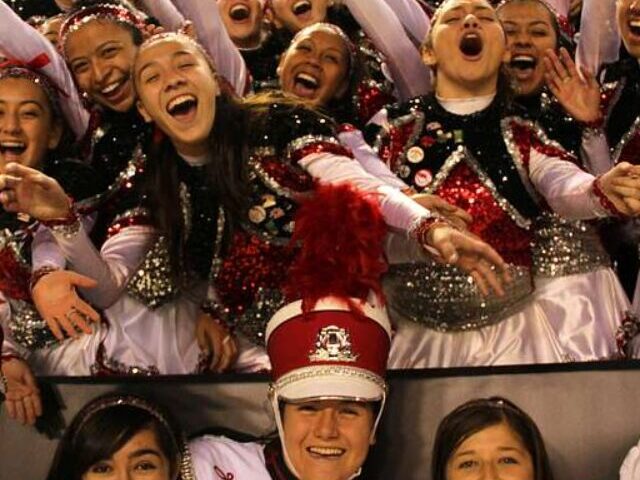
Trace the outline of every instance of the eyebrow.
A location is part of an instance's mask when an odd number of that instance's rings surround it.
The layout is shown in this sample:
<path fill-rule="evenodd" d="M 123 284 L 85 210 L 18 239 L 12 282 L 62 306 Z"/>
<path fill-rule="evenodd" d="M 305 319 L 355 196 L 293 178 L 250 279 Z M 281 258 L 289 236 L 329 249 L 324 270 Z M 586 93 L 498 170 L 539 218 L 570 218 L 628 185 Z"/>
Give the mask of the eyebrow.
<path fill-rule="evenodd" d="M 92 53 L 97 52 L 102 49 L 107 45 L 112 44 L 118 44 L 122 43 L 116 40 L 107 40 L 101 44 L 96 47 Z M 77 57 L 76 57 L 69 60 L 68 63 L 72 63 L 78 60 L 85 58 L 87 58 L 87 55 L 82 55 Z"/>
<path fill-rule="evenodd" d="M 44 109 L 43 105 L 39 102 L 35 100 L 27 100 L 19 102 L 19 106 L 31 105 L 35 105 L 36 106 L 42 110 L 44 110 Z M 5 100 L 0 99 L 0 104 L 5 104 L 8 102 Z"/>
<path fill-rule="evenodd" d="M 522 450 L 516 447 L 501 446 L 503 447 L 498 447 L 497 450 L 503 452 L 513 452 L 522 453 Z M 466 451 L 459 452 L 454 455 L 454 457 L 456 457 L 473 454 L 477 453 L 476 450 L 464 450 Z"/>
<path fill-rule="evenodd" d="M 484 5 L 477 5 L 473 7 L 473 9 L 474 13 L 480 11 L 492 11 L 494 10 L 489 7 Z M 446 13 L 454 11 L 459 11 L 463 9 L 464 9 L 464 5 L 460 5 L 455 7 L 454 7 L 443 13 Z"/>
<path fill-rule="evenodd" d="M 159 458 L 162 458 L 161 454 L 156 450 L 151 448 L 145 448 L 137 450 L 128 455 L 129 460 L 130 459 L 138 458 L 145 455 L 153 455 Z"/>

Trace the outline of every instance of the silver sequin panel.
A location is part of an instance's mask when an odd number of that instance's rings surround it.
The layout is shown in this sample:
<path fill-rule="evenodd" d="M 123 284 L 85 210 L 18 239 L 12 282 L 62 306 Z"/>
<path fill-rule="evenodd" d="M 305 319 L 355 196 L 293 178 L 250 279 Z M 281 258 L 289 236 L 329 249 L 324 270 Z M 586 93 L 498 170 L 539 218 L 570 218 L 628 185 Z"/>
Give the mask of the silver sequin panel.
<path fill-rule="evenodd" d="M 11 311 L 11 321 L 9 325 L 9 329 L 14 340 L 20 345 L 31 351 L 48 347 L 58 343 L 58 341 L 51 332 L 46 322 L 39 314 L 33 304 L 22 300 L 9 299 Z"/>
<path fill-rule="evenodd" d="M 404 264 L 391 266 L 383 282 L 384 290 L 391 310 L 405 318 L 424 325 L 429 328 L 443 332 L 475 330 L 486 326 L 498 323 L 516 312 L 525 304 L 533 290 L 530 270 L 526 267 L 510 266 L 510 273 L 513 279 L 503 298 L 492 294 L 486 297 L 481 294 L 471 277 L 454 266 L 439 264 L 430 259 L 427 263 Z"/>
<path fill-rule="evenodd" d="M 532 247 L 534 267 L 534 275 L 542 277 L 559 277 L 568 275 L 588 273 L 599 268 L 611 266 L 610 260 L 593 225 L 580 221 L 572 221 L 564 219 L 550 212 L 545 212 L 534 222 L 534 238 Z"/>

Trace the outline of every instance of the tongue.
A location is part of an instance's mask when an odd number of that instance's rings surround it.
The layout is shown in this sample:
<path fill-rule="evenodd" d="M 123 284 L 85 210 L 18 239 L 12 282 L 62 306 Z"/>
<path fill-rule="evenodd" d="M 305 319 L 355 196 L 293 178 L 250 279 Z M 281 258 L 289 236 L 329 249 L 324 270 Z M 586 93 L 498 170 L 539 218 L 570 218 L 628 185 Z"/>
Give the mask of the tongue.
<path fill-rule="evenodd" d="M 317 89 L 310 87 L 303 82 L 299 81 L 295 81 L 293 93 L 299 97 L 311 99 L 315 98 Z"/>
<path fill-rule="evenodd" d="M 462 39 L 460 45 L 460 49 L 464 55 L 473 57 L 479 55 L 482 51 L 483 46 L 482 41 L 479 36 L 467 36 Z"/>
<path fill-rule="evenodd" d="M 21 147 L 17 148 L 3 148 L 1 149 L 4 159 L 5 163 L 12 162 L 19 162 L 19 160 L 26 149 L 25 147 Z"/>

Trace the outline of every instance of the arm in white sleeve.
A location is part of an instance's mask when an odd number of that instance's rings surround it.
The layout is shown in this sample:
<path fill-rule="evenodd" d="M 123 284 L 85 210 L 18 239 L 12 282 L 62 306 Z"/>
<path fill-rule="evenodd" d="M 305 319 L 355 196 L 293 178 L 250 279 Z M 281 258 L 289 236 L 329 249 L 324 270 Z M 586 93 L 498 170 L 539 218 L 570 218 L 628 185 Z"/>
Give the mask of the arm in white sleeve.
<path fill-rule="evenodd" d="M 356 159 L 364 169 L 365 171 L 382 180 L 391 186 L 403 191 L 409 188 L 401 179 L 397 177 L 379 157 L 375 152 L 372 147 L 365 142 L 362 131 L 355 129 L 354 130 L 342 132 L 337 135 L 342 145 L 350 149 Z"/>
<path fill-rule="evenodd" d="M 89 114 L 83 106 L 71 75 L 64 60 L 50 42 L 36 30 L 24 22 L 20 18 L 4 1 L 0 0 L 0 49 L 9 56 L 19 60 L 43 72 L 52 79 L 56 86 L 62 92 L 59 94 L 61 107 L 67 121 L 78 139 L 82 138 L 86 133 L 89 123 Z"/>
<path fill-rule="evenodd" d="M 143 0 L 142 3 L 149 14 L 157 19 L 164 28 L 170 31 L 176 31 L 184 25 L 185 19 L 175 6 L 170 0 Z"/>
<path fill-rule="evenodd" d="M 431 21 L 428 15 L 416 0 L 385 0 L 387 4 L 391 7 L 404 27 L 406 32 L 411 36 L 413 43 L 417 46 L 421 46 L 426 38 L 430 30 Z"/>
<path fill-rule="evenodd" d="M 11 332 L 9 327 L 11 320 L 11 306 L 4 294 L 0 291 L 0 328 L 2 329 L 4 336 L 0 350 L 0 355 L 13 355 L 25 359 L 27 354 L 27 350 L 12 339 Z"/>
<path fill-rule="evenodd" d="M 46 267 L 54 268 L 62 270 L 66 268 L 66 259 L 64 253 L 49 228 L 40 225 L 33 236 L 31 247 L 31 259 L 32 271 L 36 271 L 41 268 Z M 81 216 L 80 221 L 83 223 L 85 231 L 90 232 L 96 220 L 96 215 Z"/>
<path fill-rule="evenodd" d="M 579 69 L 586 67 L 596 76 L 603 64 L 615 62 L 618 58 L 621 39 L 619 35 L 616 20 L 616 2 L 612 0 L 583 0 L 580 29 L 580 35 L 576 55 L 576 63 Z"/>
<path fill-rule="evenodd" d="M 402 25 L 392 9 L 382 0 L 343 0 L 344 4 L 379 51 L 385 55 L 385 60 L 391 72 L 393 81 L 399 94 L 401 100 L 407 100 L 416 96 L 427 94 L 431 89 L 431 81 L 430 70 L 423 62 L 419 51 L 406 34 Z"/>
<path fill-rule="evenodd" d="M 213 59 L 217 72 L 229 81 L 239 96 L 244 96 L 247 88 L 249 73 L 243 58 L 238 49 L 231 39 L 220 16 L 219 9 L 216 1 L 212 0 L 172 0 L 185 18 L 193 22 L 199 40 Z"/>
<path fill-rule="evenodd" d="M 537 190 L 545 199 L 548 204 L 555 212 L 564 217 L 571 220 L 599 218 L 609 216 L 608 212 L 601 204 L 593 189 L 594 176 L 584 171 L 571 162 L 548 156 L 535 150 L 531 150 L 529 169 L 530 179 Z"/>
<path fill-rule="evenodd" d="M 303 168 L 313 177 L 325 183 L 334 184 L 349 183 L 361 191 L 379 193 L 379 202 L 383 216 L 389 227 L 402 232 L 409 232 L 423 220 L 432 216 L 430 212 L 396 188 L 388 185 L 383 181 L 367 173 L 358 162 L 348 157 L 327 153 L 316 153 L 305 156 L 298 164 Z"/>
<path fill-rule="evenodd" d="M 77 233 L 73 235 L 53 231 L 53 235 L 64 253 L 70 268 L 76 272 L 97 280 L 96 288 L 82 290 L 83 295 L 95 306 L 102 309 L 107 308 L 115 302 L 120 296 L 150 247 L 155 236 L 155 231 L 149 226 L 134 226 L 125 228 L 105 242 L 100 252 L 95 247 L 82 224 Z"/>
<path fill-rule="evenodd" d="M 587 171 L 597 176 L 605 173 L 611 169 L 614 165 L 610 152 L 608 143 L 604 131 L 599 131 L 596 133 L 590 133 L 585 129 L 582 135 L 582 140 L 580 150 L 581 159 Z"/>

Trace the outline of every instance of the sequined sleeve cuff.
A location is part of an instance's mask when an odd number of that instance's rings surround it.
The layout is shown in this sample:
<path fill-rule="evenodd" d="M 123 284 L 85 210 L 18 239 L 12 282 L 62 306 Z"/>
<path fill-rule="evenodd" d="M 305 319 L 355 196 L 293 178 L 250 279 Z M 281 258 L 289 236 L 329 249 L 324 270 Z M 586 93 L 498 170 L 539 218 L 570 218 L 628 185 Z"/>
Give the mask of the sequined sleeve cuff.
<path fill-rule="evenodd" d="M 433 228 L 437 226 L 446 226 L 457 229 L 453 224 L 443 217 L 437 216 L 431 216 L 433 217 L 424 218 L 417 222 L 409 231 L 409 235 L 414 238 L 424 247 L 431 247 L 429 240 L 431 240 L 429 235 Z"/>
<path fill-rule="evenodd" d="M 593 192 L 600 204 L 604 209 L 608 213 L 612 216 L 617 217 L 623 217 L 626 215 L 617 208 L 608 198 L 602 189 L 601 184 L 601 176 L 598 176 L 593 182 Z"/>

